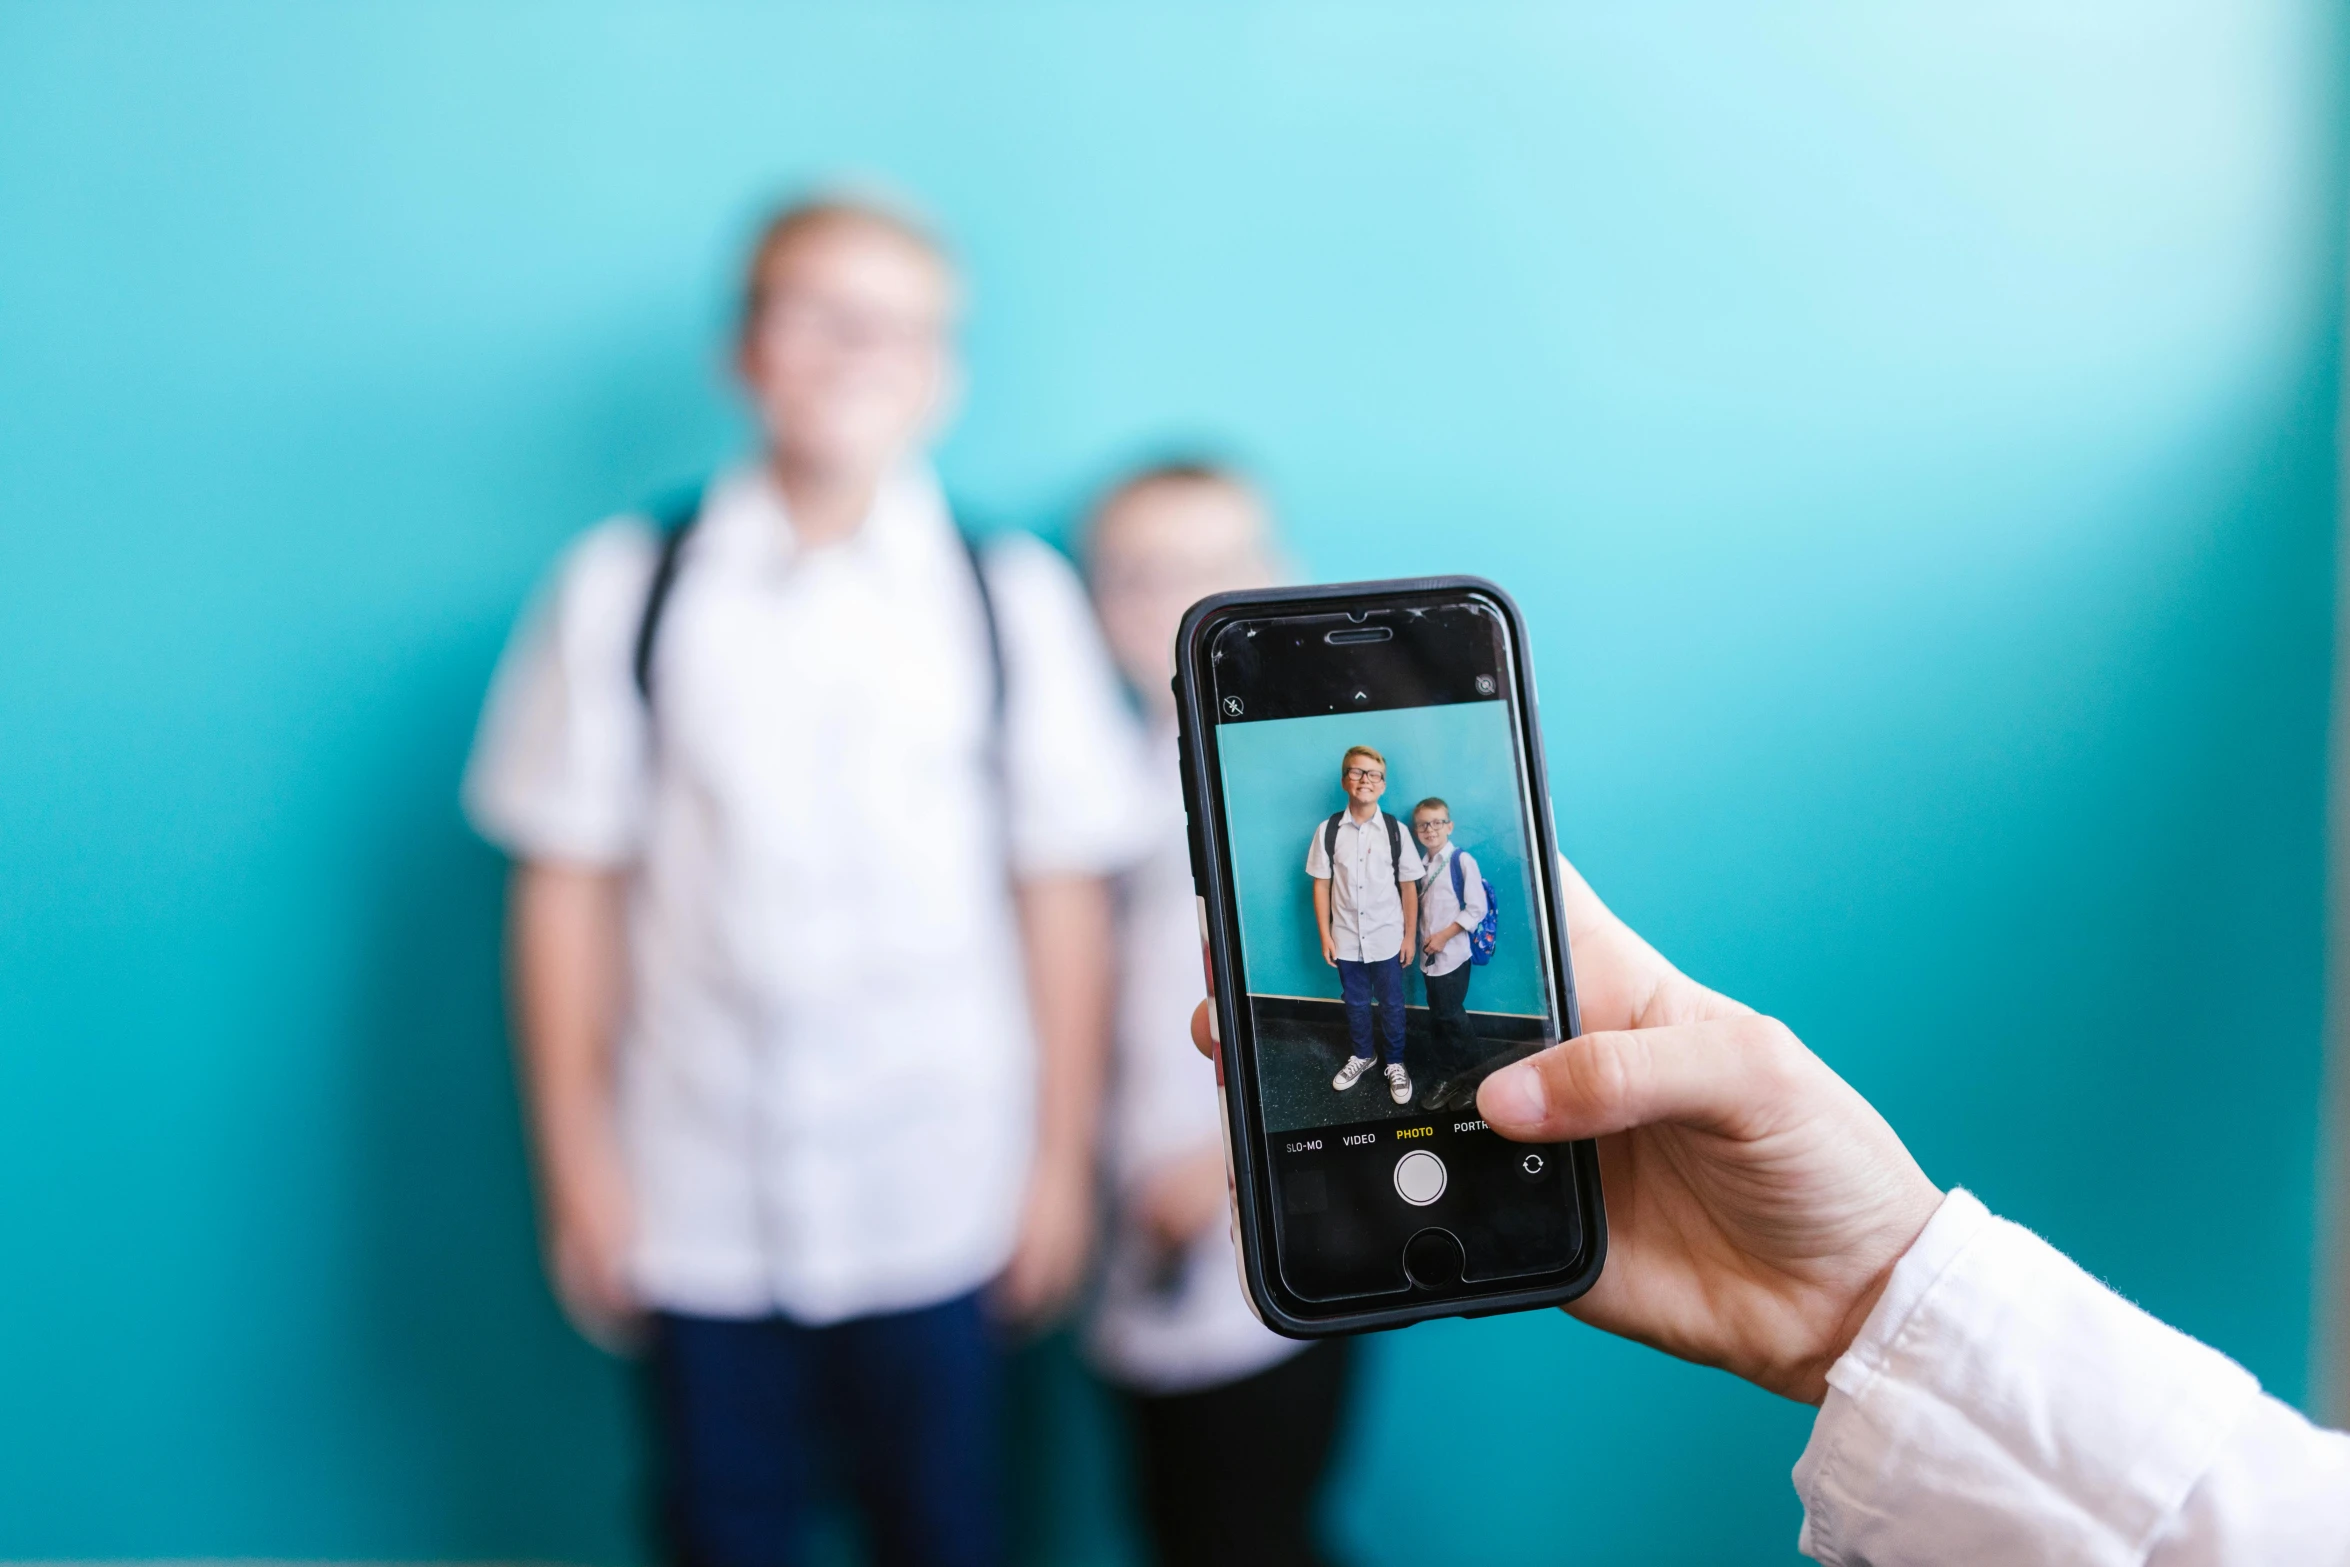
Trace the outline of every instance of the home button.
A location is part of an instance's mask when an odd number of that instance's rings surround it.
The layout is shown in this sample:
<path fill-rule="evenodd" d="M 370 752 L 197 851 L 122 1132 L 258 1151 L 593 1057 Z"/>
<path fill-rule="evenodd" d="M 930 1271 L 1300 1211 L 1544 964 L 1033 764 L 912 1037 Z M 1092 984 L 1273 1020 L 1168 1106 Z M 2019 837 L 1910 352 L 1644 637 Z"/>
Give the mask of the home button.
<path fill-rule="evenodd" d="M 1416 1233 L 1403 1248 L 1402 1263 L 1408 1278 L 1419 1288 L 1431 1289 L 1458 1284 L 1465 1270 L 1465 1251 L 1460 1241 L 1449 1231 L 1440 1227 L 1429 1227 Z"/>

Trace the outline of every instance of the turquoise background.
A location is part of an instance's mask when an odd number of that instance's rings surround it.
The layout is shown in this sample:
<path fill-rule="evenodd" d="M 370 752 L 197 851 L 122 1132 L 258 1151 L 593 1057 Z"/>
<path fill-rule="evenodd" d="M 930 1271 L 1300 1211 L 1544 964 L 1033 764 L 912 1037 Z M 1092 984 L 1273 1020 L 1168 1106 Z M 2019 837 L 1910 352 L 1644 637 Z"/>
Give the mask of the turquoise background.
<path fill-rule="evenodd" d="M 1222 442 L 1259 466 L 1313 575 L 1469 570 L 1499 579 L 1528 612 L 1566 846 L 1622 911 L 1694 973 L 1784 1017 L 1888 1111 L 1937 1180 L 1966 1183 L 2296 1399 L 2306 1384 L 2320 1046 L 2322 817 L 2343 267 L 2342 36 L 2316 0 L 1954 5 L 1138 4 L 17 4 L 0 8 L 0 1528 L 0 1556 L 628 1559 L 636 1539 L 629 1379 L 563 1330 L 538 1279 L 497 991 L 498 862 L 460 827 L 454 783 L 492 657 L 533 580 L 579 528 L 736 448 L 720 342 L 738 250 L 771 194 L 838 170 L 883 175 L 938 212 L 974 274 L 970 400 L 942 456 L 958 494 L 1002 521 L 1058 532 L 1104 474 L 1170 442 Z M 1360 1562 L 1787 1562 L 1807 1411 L 1543 1315 L 1418 1328 L 1377 1341 L 1333 1516 Z M 1040 1560 L 1114 1560 L 1121 1533 L 1094 1405 L 1054 1351 L 1030 1366 L 1029 1540 Z"/>
<path fill-rule="evenodd" d="M 1305 866 L 1309 841 L 1333 813 L 1346 805 L 1338 764 L 1348 745 L 1368 744 L 1388 758 L 1389 785 L 1379 806 L 1399 819 L 1408 842 L 1415 803 L 1431 794 L 1445 797 L 1461 844 L 1495 888 L 1499 914 L 1493 960 L 1473 976 L 1467 1004 L 1474 1010 L 1551 1016 L 1531 935 L 1526 839 L 1516 792 L 1516 765 L 1509 707 L 1501 701 L 1220 724 L 1216 731 L 1248 986 L 1255 994 L 1341 999 L 1338 974 L 1322 957 Z M 1407 973 L 1406 993 L 1414 1005 L 1424 1001 L 1417 967 Z"/>

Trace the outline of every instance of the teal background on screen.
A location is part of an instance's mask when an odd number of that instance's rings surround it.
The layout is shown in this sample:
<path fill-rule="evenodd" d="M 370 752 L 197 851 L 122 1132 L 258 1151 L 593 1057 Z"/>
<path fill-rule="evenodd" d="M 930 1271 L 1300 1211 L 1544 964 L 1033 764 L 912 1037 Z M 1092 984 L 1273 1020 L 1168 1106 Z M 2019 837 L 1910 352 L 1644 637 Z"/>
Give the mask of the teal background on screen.
<path fill-rule="evenodd" d="M 1532 906 L 1509 707 L 1503 702 L 1475 702 L 1218 725 L 1216 733 L 1248 988 L 1255 994 L 1341 999 L 1338 973 L 1322 957 L 1305 863 L 1310 841 L 1345 803 L 1338 762 L 1349 745 L 1366 743 L 1387 757 L 1389 780 L 1381 808 L 1397 817 L 1408 843 L 1416 801 L 1430 795 L 1445 797 L 1455 824 L 1454 837 L 1495 887 L 1499 916 L 1493 960 L 1473 975 L 1467 1005 L 1474 1011 L 1550 1015 L 1529 923 Z M 1412 1004 L 1425 1001 L 1416 966 L 1404 981 Z"/>
<path fill-rule="evenodd" d="M 532 582 L 581 527 L 738 449 L 722 364 L 731 271 L 765 201 L 819 175 L 874 173 L 935 210 L 973 274 L 969 394 L 941 467 L 973 512 L 1056 535 L 1119 463 L 1175 445 L 1223 447 L 1262 472 L 1307 575 L 1347 580 L 1445 569 L 1496 578 L 1528 613 L 1563 843 L 1600 890 L 1688 971 L 1782 1017 L 1888 1112 L 1937 1181 L 1967 1184 L 2145 1304 L 2304 1396 L 2320 1073 L 2322 829 L 2342 265 L 2342 40 L 2316 0 L 2082 5 L 1081 4 L 185 6 L 21 2 L 0 9 L 0 1346 L 0 1557 L 633 1558 L 640 1536 L 631 1380 L 562 1327 L 539 1279 L 497 984 L 500 863 L 458 821 L 455 782 L 491 663 Z M 1546 1315 L 1422 1326 L 1374 1341 L 1332 1521 L 1359 1562 L 1790 1562 L 1807 1410 Z M 1029 1357 L 1023 1529 L 1038 1560 L 1119 1560 L 1126 1548 L 1101 1410 L 1055 1350 Z"/>

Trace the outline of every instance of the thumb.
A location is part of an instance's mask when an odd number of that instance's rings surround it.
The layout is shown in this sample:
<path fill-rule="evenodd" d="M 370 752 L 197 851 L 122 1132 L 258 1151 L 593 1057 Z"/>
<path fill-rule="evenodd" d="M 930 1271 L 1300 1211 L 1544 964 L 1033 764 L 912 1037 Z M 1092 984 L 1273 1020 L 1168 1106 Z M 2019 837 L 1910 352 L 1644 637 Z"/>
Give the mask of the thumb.
<path fill-rule="evenodd" d="M 1571 1039 L 1490 1075 L 1477 1092 L 1479 1113 L 1493 1130 L 1517 1141 L 1579 1141 L 1658 1123 L 1675 1123 L 1737 1136 L 1755 1127 L 1796 1085 L 1807 1065 L 1825 1070 L 1781 1023 L 1754 1013 L 1649 1029 L 1601 1031 Z"/>

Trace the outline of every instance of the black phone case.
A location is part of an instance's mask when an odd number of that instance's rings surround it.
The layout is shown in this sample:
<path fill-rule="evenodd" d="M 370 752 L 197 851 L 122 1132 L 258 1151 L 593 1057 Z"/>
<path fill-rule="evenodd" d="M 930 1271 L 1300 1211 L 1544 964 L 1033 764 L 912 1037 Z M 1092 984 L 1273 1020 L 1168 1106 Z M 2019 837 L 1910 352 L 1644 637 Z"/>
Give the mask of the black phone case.
<path fill-rule="evenodd" d="M 1587 1292 L 1601 1275 L 1608 1247 L 1596 1145 L 1588 1140 L 1567 1145 L 1588 1246 L 1581 1266 L 1568 1278 L 1553 1277 L 1534 1287 L 1499 1287 L 1489 1292 L 1337 1312 L 1289 1296 L 1269 1255 L 1274 1240 L 1265 1149 L 1258 1134 L 1252 1027 L 1242 1018 L 1232 959 L 1238 928 L 1233 891 L 1222 877 L 1223 821 L 1220 781 L 1205 770 L 1204 634 L 1234 609 L 1255 614 L 1326 610 L 1339 601 L 1452 591 L 1473 592 L 1492 599 L 1503 612 L 1514 647 L 1515 698 L 1524 721 L 1529 783 L 1535 794 L 1536 873 L 1542 878 L 1568 1037 L 1581 1033 L 1569 945 L 1558 895 L 1557 848 L 1528 640 L 1522 615 L 1506 591 L 1480 577 L 1442 576 L 1223 593 L 1201 600 L 1186 612 L 1177 635 L 1174 686 L 1178 708 L 1180 764 L 1194 888 L 1201 899 L 1217 1029 L 1226 1051 L 1247 1040 L 1249 1057 L 1225 1060 L 1221 1072 L 1227 1157 L 1236 1211 L 1242 1276 L 1252 1308 L 1268 1328 L 1291 1338 L 1319 1338 L 1402 1326 L 1429 1318 L 1482 1316 L 1565 1304 Z"/>

